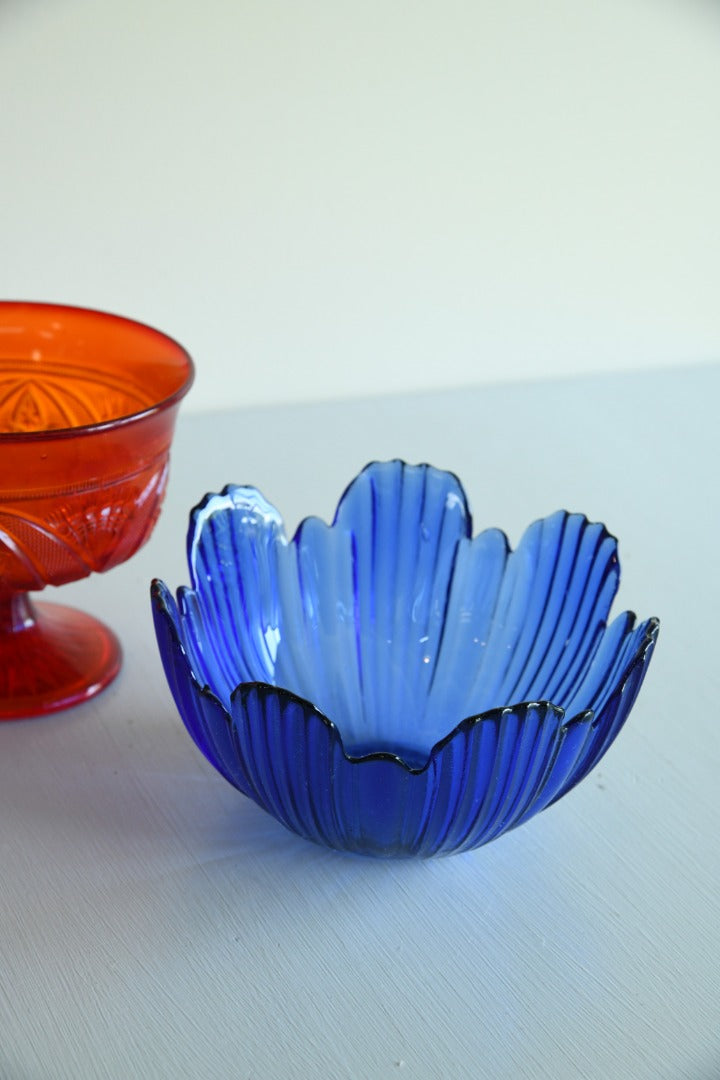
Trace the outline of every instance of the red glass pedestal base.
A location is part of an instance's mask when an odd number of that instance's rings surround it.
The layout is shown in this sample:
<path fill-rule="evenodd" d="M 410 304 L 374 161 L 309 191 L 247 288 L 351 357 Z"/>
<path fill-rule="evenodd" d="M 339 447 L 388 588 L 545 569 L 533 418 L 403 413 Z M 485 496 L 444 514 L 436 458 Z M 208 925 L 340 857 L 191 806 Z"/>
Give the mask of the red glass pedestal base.
<path fill-rule="evenodd" d="M 119 670 L 120 650 L 116 638 L 102 623 L 73 610 L 40 603 L 33 609 L 27 594 L 79 580 L 124 563 L 148 540 L 160 512 L 167 481 L 170 448 L 179 404 L 193 382 L 193 363 L 184 349 L 169 337 L 137 322 L 95 311 L 59 305 L 0 301 L 0 720 L 46 714 L 82 702 L 104 688 Z"/>
<path fill-rule="evenodd" d="M 114 633 L 100 621 L 76 609 L 55 604 L 33 603 L 25 593 L 0 603 L 0 721 L 44 715 L 81 703 L 103 690 L 119 672 L 122 650 Z"/>

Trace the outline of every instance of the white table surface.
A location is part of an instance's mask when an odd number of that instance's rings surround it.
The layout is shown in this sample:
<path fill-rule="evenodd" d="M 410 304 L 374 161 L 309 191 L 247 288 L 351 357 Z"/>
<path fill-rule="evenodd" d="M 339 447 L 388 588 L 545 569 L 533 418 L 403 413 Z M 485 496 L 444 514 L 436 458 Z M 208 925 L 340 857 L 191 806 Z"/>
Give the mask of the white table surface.
<path fill-rule="evenodd" d="M 720 834 L 717 612 L 720 608 L 718 471 L 720 366 L 604 377 L 319 405 L 180 416 L 166 508 L 150 543 L 134 560 L 111 573 L 59 589 L 62 598 L 108 618 L 124 640 L 125 664 L 115 684 L 93 702 L 52 718 L 0 725 L 0 1076 L 5 1080 L 108 1078 L 452 1078 L 607 1078 L 711 1080 L 720 1076 Z M 619 536 L 623 574 L 619 605 L 663 619 L 658 649 L 629 723 L 598 769 L 567 798 L 522 828 L 473 853 L 425 862 L 374 861 L 327 852 L 290 834 L 222 780 L 196 751 L 179 720 L 162 675 L 149 612 L 148 580 L 161 575 L 173 586 L 185 582 L 184 539 L 188 509 L 206 492 L 231 481 L 256 483 L 284 512 L 291 529 L 306 512 L 329 517 L 346 482 L 368 459 L 394 456 L 453 468 L 465 482 L 477 528 L 501 524 L 515 545 L 526 523 L 563 505 L 603 521 Z"/>

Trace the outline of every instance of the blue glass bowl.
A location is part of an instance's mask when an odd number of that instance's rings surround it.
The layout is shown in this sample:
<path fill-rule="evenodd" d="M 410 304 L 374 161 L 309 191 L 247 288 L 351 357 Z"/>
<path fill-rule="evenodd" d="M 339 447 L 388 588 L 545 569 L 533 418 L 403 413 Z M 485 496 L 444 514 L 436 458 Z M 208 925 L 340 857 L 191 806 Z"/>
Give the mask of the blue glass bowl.
<path fill-rule="evenodd" d="M 517 826 L 564 795 L 592 769 L 612 743 L 630 712 L 651 658 L 659 627 L 654 618 L 637 625 L 629 611 L 606 623 L 619 580 L 617 542 L 602 525 L 562 510 L 530 525 L 513 553 L 503 532 L 492 528 L 471 539 L 471 518 L 463 488 L 455 476 L 432 467 L 395 461 L 369 464 L 343 493 L 332 526 L 308 517 L 288 542 L 279 512 L 254 488 L 233 486 L 206 497 L 191 513 L 187 545 L 192 587 L 179 589 L 177 603 L 163 581 L 153 581 L 152 598 L 157 638 L 169 685 L 188 732 L 204 755 L 226 779 L 296 833 L 330 847 L 379 856 L 428 856 L 472 849 Z"/>

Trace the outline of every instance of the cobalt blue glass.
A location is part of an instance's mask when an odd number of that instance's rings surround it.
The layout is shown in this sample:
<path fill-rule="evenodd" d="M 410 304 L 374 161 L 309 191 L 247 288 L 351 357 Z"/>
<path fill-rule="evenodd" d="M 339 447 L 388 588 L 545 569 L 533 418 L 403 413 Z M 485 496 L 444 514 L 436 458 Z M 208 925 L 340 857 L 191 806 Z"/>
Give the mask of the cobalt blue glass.
<path fill-rule="evenodd" d="M 162 581 L 153 581 L 152 598 L 157 638 L 168 682 L 183 721 L 199 749 L 226 779 L 297 834 L 334 848 L 379 856 L 428 856 L 472 849 L 516 827 L 564 795 L 594 767 L 619 733 L 640 688 L 659 632 L 657 619 L 637 623 L 629 611 L 607 622 L 620 577 L 616 542 L 603 526 L 562 510 L 529 526 L 514 552 L 502 531 L 490 529 L 472 538 L 470 513 L 462 486 L 454 475 L 432 467 L 393 461 L 368 465 L 343 493 L 332 526 L 308 517 L 288 541 L 279 512 L 254 488 L 231 486 L 207 497 L 192 511 L 187 542 L 191 586 L 178 589 L 177 602 Z"/>

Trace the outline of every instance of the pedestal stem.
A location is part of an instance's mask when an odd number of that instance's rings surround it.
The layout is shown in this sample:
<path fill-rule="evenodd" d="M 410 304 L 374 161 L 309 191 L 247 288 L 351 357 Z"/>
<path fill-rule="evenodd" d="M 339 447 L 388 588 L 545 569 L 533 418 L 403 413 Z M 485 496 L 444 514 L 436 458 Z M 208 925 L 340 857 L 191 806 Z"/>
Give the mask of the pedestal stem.
<path fill-rule="evenodd" d="M 0 592 L 0 635 L 17 632 L 30 628 L 36 624 L 36 610 L 28 593 L 20 593 L 4 594 Z"/>

